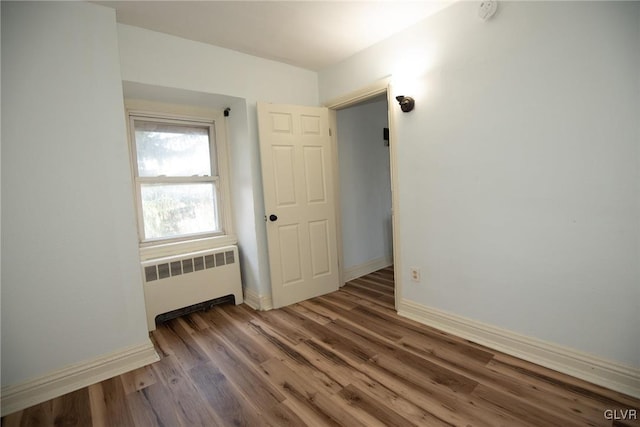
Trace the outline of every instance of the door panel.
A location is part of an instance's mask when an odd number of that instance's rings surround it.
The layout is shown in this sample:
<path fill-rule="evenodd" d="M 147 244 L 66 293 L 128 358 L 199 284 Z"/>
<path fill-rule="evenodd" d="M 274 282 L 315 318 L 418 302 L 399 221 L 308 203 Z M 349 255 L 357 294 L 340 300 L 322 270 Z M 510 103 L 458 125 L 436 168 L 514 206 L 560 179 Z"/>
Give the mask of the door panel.
<path fill-rule="evenodd" d="M 319 116 L 301 115 L 301 126 L 303 135 L 321 135 L 321 117 Z"/>
<path fill-rule="evenodd" d="M 277 227 L 278 240 L 280 251 L 279 255 L 281 259 L 282 271 L 282 281 L 284 285 L 287 285 L 301 281 L 303 277 L 302 275 L 301 250 L 299 227 L 297 224 L 283 226 Z"/>
<path fill-rule="evenodd" d="M 258 103 L 259 133 L 266 217 L 273 216 L 273 220 L 267 218 L 267 234 L 271 275 L 273 307 L 280 307 L 337 290 L 339 284 L 334 197 L 332 177 L 332 151 L 329 133 L 328 110 L 323 108 Z"/>
<path fill-rule="evenodd" d="M 273 171 L 274 183 L 276 199 L 275 202 L 278 207 L 296 204 L 296 197 L 294 175 L 294 146 L 272 146 Z"/>
<path fill-rule="evenodd" d="M 309 223 L 309 227 L 312 273 L 312 277 L 315 278 L 331 272 L 330 263 L 328 221 L 324 220 L 314 221 Z"/>
<path fill-rule="evenodd" d="M 271 129 L 273 132 L 287 134 L 293 134 L 293 119 L 292 114 L 286 113 L 280 113 L 274 112 L 270 114 L 271 123 L 272 121 Z"/>
<path fill-rule="evenodd" d="M 323 156 L 323 147 L 309 146 L 303 147 L 305 172 L 307 203 L 326 203 L 326 185 L 324 173 L 325 166 Z"/>

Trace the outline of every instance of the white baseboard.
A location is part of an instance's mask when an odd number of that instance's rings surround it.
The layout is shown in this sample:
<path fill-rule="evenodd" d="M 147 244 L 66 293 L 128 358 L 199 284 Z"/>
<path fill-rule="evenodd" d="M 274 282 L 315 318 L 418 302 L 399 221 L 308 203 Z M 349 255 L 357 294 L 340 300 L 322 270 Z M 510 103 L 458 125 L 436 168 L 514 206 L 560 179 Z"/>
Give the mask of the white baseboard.
<path fill-rule="evenodd" d="M 635 397 L 640 399 L 640 369 L 626 366 L 569 348 L 537 339 L 518 334 L 514 332 L 489 325 L 402 299 L 399 305 L 398 314 L 443 331 L 522 359 Z"/>
<path fill-rule="evenodd" d="M 144 344 L 127 348 L 109 355 L 74 365 L 65 368 L 24 383 L 2 387 L 1 416 L 11 413 L 54 398 L 155 362 L 160 360 L 151 341 L 147 340 Z"/>
<path fill-rule="evenodd" d="M 343 279 L 345 283 L 349 281 L 366 275 L 381 269 L 392 265 L 393 263 L 392 258 L 388 257 L 385 257 L 376 259 L 348 268 L 343 271 Z"/>
<path fill-rule="evenodd" d="M 258 295 L 255 291 L 249 290 L 244 290 L 244 303 L 248 305 L 255 310 L 262 311 L 267 311 L 273 309 L 273 305 L 272 300 L 270 296 L 262 296 Z"/>

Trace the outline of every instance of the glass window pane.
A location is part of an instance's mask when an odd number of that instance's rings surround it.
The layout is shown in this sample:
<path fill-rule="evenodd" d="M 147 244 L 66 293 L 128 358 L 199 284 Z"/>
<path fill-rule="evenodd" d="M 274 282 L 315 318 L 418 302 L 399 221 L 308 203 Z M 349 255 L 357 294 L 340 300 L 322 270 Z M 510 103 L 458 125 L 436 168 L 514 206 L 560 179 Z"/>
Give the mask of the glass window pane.
<path fill-rule="evenodd" d="M 217 215 L 216 203 L 217 199 L 215 185 L 211 183 L 197 183 L 193 184 L 141 184 L 141 192 L 145 239 L 171 238 L 187 234 L 208 233 L 221 231 Z"/>
<path fill-rule="evenodd" d="M 138 120 L 134 120 L 138 173 L 140 177 L 173 176 L 212 176 L 212 170 L 210 157 L 209 126 L 184 125 Z"/>

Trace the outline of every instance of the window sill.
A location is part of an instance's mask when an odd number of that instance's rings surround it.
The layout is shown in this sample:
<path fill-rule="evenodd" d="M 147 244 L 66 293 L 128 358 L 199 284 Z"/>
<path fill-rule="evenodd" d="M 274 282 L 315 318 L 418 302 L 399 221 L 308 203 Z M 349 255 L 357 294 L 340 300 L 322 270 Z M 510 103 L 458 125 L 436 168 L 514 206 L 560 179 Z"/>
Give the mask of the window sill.
<path fill-rule="evenodd" d="M 177 242 L 167 243 L 141 247 L 139 250 L 141 261 L 172 256 L 177 255 L 210 249 L 215 249 L 221 247 L 237 244 L 237 238 L 233 235 L 225 235 Z"/>

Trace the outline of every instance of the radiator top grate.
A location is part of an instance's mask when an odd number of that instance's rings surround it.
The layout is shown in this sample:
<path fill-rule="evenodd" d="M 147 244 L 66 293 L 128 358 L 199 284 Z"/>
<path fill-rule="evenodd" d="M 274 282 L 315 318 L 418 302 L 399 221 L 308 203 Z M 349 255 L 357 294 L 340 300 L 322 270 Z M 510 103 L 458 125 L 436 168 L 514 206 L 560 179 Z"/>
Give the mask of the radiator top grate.
<path fill-rule="evenodd" d="M 206 255 L 186 258 L 169 262 L 160 263 L 156 265 L 148 266 L 144 268 L 146 282 L 150 282 L 180 275 L 231 264 L 235 263 L 234 251 L 225 251 Z"/>

